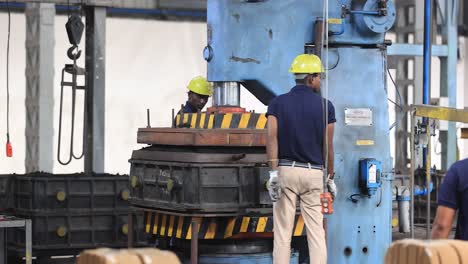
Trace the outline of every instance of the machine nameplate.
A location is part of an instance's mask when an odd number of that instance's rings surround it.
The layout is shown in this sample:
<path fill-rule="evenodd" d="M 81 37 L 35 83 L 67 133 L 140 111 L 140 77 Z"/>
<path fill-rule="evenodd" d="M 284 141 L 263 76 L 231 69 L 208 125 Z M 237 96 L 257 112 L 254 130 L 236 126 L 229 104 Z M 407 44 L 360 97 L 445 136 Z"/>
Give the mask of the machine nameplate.
<path fill-rule="evenodd" d="M 372 118 L 373 114 L 371 109 L 369 108 L 345 108 L 345 124 L 351 126 L 372 126 L 373 122 Z"/>

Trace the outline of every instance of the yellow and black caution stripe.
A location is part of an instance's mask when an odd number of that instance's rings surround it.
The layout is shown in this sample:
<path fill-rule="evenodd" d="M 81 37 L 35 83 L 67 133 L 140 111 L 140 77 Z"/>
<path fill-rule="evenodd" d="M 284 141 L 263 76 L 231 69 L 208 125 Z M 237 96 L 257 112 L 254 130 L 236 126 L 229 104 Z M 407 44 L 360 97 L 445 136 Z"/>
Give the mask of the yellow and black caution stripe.
<path fill-rule="evenodd" d="M 195 113 L 188 113 L 186 114 L 177 114 L 175 121 L 175 123 L 176 127 L 197 128 L 202 128 L 209 129 L 213 128 L 215 114 L 199 113 L 201 114 Z"/>
<path fill-rule="evenodd" d="M 190 240 L 192 235 L 192 227 L 191 223 L 194 221 L 201 224 L 198 225 L 199 230 L 198 239 L 226 239 L 242 233 L 264 233 L 273 232 L 273 216 L 250 216 L 228 217 L 200 217 L 180 216 L 165 214 L 149 211 L 145 211 L 145 233 L 152 234 L 161 237 L 170 237 Z M 296 215 L 293 233 L 294 236 L 305 236 L 305 225 L 302 216 Z"/>
<path fill-rule="evenodd" d="M 236 128 L 245 129 L 265 129 L 267 121 L 265 114 L 251 113 L 235 113 L 217 114 L 197 113 L 189 114 L 177 114 L 175 122 L 176 127 L 199 128 L 209 129 L 216 128 L 232 129 Z"/>

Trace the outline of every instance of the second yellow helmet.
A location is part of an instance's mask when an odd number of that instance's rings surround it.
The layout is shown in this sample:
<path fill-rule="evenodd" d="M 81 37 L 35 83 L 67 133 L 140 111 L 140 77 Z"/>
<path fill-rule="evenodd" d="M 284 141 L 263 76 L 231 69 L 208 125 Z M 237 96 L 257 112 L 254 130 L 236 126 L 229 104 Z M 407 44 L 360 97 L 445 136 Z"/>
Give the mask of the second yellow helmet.
<path fill-rule="evenodd" d="M 324 72 L 322 64 L 320 59 L 318 56 L 311 54 L 301 54 L 296 57 L 292 63 L 290 67 L 289 72 L 297 74 L 307 74 L 320 73 Z"/>

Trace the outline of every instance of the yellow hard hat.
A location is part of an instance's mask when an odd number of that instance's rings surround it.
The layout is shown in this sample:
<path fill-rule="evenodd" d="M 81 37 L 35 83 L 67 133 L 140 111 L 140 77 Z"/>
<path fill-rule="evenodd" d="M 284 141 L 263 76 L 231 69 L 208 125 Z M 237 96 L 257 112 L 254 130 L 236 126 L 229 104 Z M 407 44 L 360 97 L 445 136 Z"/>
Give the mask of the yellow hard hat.
<path fill-rule="evenodd" d="M 201 76 L 197 76 L 191 80 L 187 87 L 188 89 L 189 90 L 193 92 L 198 94 L 203 95 L 211 96 L 213 92 L 211 83 L 208 82 L 205 78 Z"/>
<path fill-rule="evenodd" d="M 301 54 L 296 57 L 292 63 L 290 67 L 289 72 L 297 74 L 307 74 L 320 73 L 324 72 L 322 64 L 320 59 L 318 56 L 311 54 Z"/>

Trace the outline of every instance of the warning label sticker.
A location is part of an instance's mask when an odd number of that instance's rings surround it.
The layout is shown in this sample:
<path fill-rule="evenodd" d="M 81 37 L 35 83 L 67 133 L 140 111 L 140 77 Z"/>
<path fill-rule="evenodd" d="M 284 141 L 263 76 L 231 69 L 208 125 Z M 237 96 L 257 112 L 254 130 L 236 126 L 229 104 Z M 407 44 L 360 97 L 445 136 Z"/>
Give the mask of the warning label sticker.
<path fill-rule="evenodd" d="M 371 164 L 369 168 L 369 178 L 368 182 L 371 183 L 376 183 L 377 179 L 377 175 L 376 166 L 375 164 Z"/>

